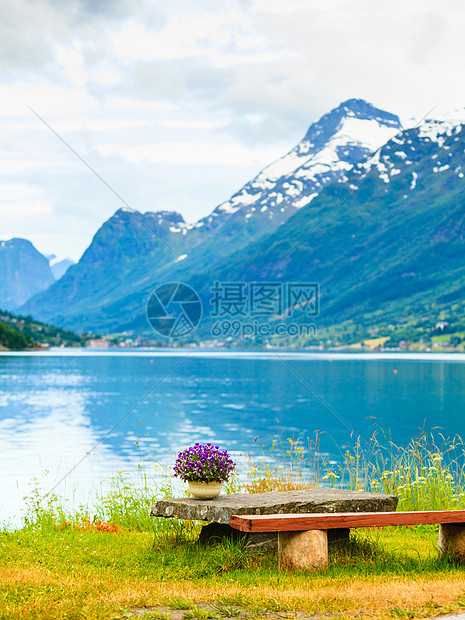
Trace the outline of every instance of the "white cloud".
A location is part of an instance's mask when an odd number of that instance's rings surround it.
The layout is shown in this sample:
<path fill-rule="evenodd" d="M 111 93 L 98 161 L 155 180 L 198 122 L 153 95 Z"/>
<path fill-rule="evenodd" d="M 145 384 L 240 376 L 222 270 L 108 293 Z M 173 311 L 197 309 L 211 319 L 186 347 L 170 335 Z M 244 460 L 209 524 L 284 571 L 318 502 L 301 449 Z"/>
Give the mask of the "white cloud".
<path fill-rule="evenodd" d="M 191 141 L 166 142 L 155 144 L 148 144 L 132 147 L 115 144 L 97 145 L 96 150 L 104 156 L 117 155 L 125 160 L 135 163 L 145 160 L 155 164 L 161 163 L 170 164 L 178 164 L 216 166 L 258 165 L 272 155 L 272 149 L 251 149 L 236 143 L 213 143 L 189 140 Z"/>
<path fill-rule="evenodd" d="M 48 214 L 52 213 L 52 209 L 50 205 L 45 202 L 38 191 L 26 184 L 0 184 L 0 215 L 10 217 L 29 215 Z"/>
<path fill-rule="evenodd" d="M 198 57 L 206 58 L 215 66 L 227 66 L 242 60 L 242 54 L 256 55 L 264 61 L 273 59 L 274 55 L 264 54 L 268 48 L 269 40 L 258 32 L 251 16 L 242 11 L 228 10 L 205 12 L 192 10 L 174 15 L 160 30 L 148 30 L 142 20 L 134 19 L 123 25 L 120 31 L 111 34 L 109 38 L 112 44 L 115 55 L 124 64 L 141 60 L 145 61 L 156 60 L 161 61 Z"/>
<path fill-rule="evenodd" d="M 43 168 L 52 166 L 56 168 L 63 165 L 63 162 L 56 161 L 54 162 L 49 160 L 45 161 L 37 160 L 17 160 L 11 159 L 11 155 L 7 154 L 0 154 L 0 167 L 2 175 L 23 173 L 35 168 Z M 0 131 L 1 129 L 1 123 L 0 125 Z"/>
<path fill-rule="evenodd" d="M 52 214 L 53 211 L 50 205 L 38 200 L 24 200 L 16 199 L 15 201 L 11 202 L 0 200 L 0 215 L 7 220 L 8 218 L 12 219 L 14 217 L 22 217 L 26 215 L 47 215 Z M 0 190 L 3 188 L 0 185 Z"/>
<path fill-rule="evenodd" d="M 77 48 L 58 46 L 55 49 L 55 58 L 59 65 L 61 65 L 63 73 L 66 76 L 73 86 L 82 87 L 88 80 L 88 73 L 86 69 L 82 51 L 78 45 Z"/>
<path fill-rule="evenodd" d="M 107 62 L 91 70 L 91 81 L 100 85 L 107 86 L 114 86 L 121 82 L 122 77 L 120 73 L 113 67 L 111 67 Z"/>
<path fill-rule="evenodd" d="M 175 119 L 161 119 L 159 122 L 160 126 L 170 128 L 183 128 L 207 130 L 218 129 L 224 127 L 229 123 L 225 120 L 205 120 Z"/>

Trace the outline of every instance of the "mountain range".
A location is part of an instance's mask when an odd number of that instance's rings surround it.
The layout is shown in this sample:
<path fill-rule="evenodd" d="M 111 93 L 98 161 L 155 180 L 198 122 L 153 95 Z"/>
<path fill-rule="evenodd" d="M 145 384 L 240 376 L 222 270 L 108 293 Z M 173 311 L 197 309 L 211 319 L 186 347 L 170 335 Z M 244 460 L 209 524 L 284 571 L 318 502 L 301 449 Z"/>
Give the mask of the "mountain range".
<path fill-rule="evenodd" d="M 321 313 L 318 319 L 320 325 L 330 325 L 362 321 L 371 325 L 403 322 L 414 316 L 420 319 L 437 316 L 443 311 L 459 314 L 463 311 L 465 286 L 465 125 L 429 120 L 417 128 L 402 131 L 389 141 L 371 158 L 354 166 L 348 173 L 340 177 L 315 199 L 309 208 L 302 210 L 267 238 L 252 245 L 209 275 L 214 280 L 224 281 L 233 273 L 238 280 L 251 281 L 269 280 L 319 282 Z"/>
<path fill-rule="evenodd" d="M 36 294 L 47 289 L 58 279 L 62 276 L 73 262 L 71 259 L 57 260 L 54 255 L 47 257 L 40 253 L 29 240 L 19 238 L 14 238 L 0 242 L 0 280 L 2 284 L 0 288 L 0 309 L 7 311 L 16 309 L 23 305 L 26 301 Z"/>
<path fill-rule="evenodd" d="M 279 160 L 271 164 L 213 212 L 195 224 L 187 224 L 178 212 L 139 213 L 123 208 L 102 225 L 79 262 L 69 268 L 60 279 L 22 305 L 21 312 L 69 329 L 112 332 L 148 330 L 144 309 L 151 291 L 162 282 L 181 281 L 192 284 L 207 305 L 214 281 L 318 282 L 320 289 L 320 315 L 316 321 L 322 325 L 401 322 L 412 316 L 424 317 L 462 306 L 465 277 L 463 257 L 465 231 L 464 204 L 465 132 L 461 122 L 426 120 L 417 128 L 403 129 L 398 118 L 361 100 L 350 99 L 310 126 L 302 141 Z M 208 318 L 200 333 L 207 335 Z"/>
<path fill-rule="evenodd" d="M 0 280 L 3 284 L 0 288 L 0 309 L 10 310 L 18 307 L 25 303 L 31 296 L 50 287 L 54 280 L 53 274 L 46 258 L 35 248 L 31 242 L 25 239 L 14 238 L 7 241 L 0 241 Z"/>

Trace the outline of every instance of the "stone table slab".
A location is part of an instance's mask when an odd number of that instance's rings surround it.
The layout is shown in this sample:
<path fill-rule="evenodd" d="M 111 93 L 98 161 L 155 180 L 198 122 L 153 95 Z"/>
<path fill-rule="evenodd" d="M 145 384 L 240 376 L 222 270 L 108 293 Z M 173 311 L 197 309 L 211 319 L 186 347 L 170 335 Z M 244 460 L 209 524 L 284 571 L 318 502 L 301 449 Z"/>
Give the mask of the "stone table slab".
<path fill-rule="evenodd" d="M 379 493 L 350 491 L 328 488 L 319 489 L 262 493 L 258 494 L 244 494 L 222 495 L 212 500 L 200 500 L 189 498 L 166 499 L 158 501 L 151 510 L 151 516 L 156 517 L 175 518 L 185 520 L 198 520 L 229 525 L 232 515 L 253 514 L 321 513 L 342 512 L 377 512 L 396 511 L 398 497 Z"/>

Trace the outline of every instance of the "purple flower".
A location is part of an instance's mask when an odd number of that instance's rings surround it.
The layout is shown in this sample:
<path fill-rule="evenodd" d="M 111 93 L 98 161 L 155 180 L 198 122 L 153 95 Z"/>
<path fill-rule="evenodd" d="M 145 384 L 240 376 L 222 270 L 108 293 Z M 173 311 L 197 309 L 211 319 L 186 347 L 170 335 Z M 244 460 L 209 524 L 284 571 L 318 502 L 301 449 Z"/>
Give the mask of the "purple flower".
<path fill-rule="evenodd" d="M 194 445 L 179 453 L 174 468 L 174 475 L 186 481 L 214 481 L 223 482 L 227 481 L 230 475 L 235 468 L 235 464 L 230 457 L 226 450 L 220 451 L 219 446 L 214 446 L 210 443 L 202 445 L 198 442 Z"/>

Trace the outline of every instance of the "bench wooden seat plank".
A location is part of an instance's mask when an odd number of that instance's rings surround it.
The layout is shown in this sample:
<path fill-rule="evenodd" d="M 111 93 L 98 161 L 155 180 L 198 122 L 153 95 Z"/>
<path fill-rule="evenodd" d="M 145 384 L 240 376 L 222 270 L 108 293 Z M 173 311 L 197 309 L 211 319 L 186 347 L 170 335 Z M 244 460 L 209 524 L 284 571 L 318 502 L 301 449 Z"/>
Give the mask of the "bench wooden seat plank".
<path fill-rule="evenodd" d="M 465 509 L 445 511 L 379 512 L 351 513 L 330 513 L 247 515 L 233 515 L 229 524 L 232 528 L 245 532 L 278 532 L 278 555 L 280 568 L 290 570 L 312 570 L 324 568 L 328 565 L 328 530 L 358 528 L 429 524 L 439 524 L 439 539 L 438 544 L 440 556 L 447 554 L 465 562 Z"/>
<path fill-rule="evenodd" d="M 231 517 L 230 526 L 243 532 L 279 532 L 290 531 L 323 530 L 343 528 L 379 527 L 408 525 L 454 523 L 465 523 L 465 511 L 457 510 L 445 511 L 378 512 L 354 513 L 322 513 L 300 514 L 258 515 L 243 515 Z"/>

